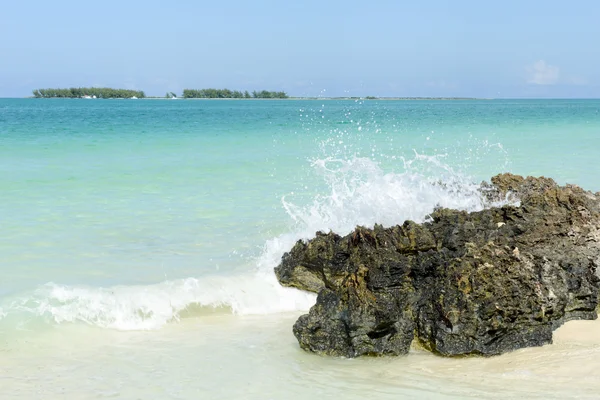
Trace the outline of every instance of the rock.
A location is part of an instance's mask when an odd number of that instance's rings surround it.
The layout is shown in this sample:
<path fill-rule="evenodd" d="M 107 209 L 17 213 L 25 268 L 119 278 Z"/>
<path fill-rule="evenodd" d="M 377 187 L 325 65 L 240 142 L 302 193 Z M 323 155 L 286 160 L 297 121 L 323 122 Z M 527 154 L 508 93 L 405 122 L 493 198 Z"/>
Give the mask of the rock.
<path fill-rule="evenodd" d="M 423 225 L 408 220 L 402 225 L 385 228 L 376 224 L 372 230 L 361 226 L 347 236 L 319 232 L 308 242 L 299 241 L 274 269 L 281 284 L 318 293 L 317 301 L 308 314 L 300 317 L 292 329 L 303 349 L 321 354 L 349 357 L 368 355 L 398 355 L 407 353 L 414 339 L 426 349 L 445 356 L 473 354 L 494 355 L 520 348 L 551 343 L 553 330 L 570 319 L 596 319 L 600 281 L 597 268 L 600 263 L 600 197 L 573 185 L 559 186 L 551 179 L 502 174 L 494 177 L 482 189 L 490 200 L 513 196 L 521 201 L 519 205 L 506 205 L 472 213 L 440 208 L 434 211 Z"/>

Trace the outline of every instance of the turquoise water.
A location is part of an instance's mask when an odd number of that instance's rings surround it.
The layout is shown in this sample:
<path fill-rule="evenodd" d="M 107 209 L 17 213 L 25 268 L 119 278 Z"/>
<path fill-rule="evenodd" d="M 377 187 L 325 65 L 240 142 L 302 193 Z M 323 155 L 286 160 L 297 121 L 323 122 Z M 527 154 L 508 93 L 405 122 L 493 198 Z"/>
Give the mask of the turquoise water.
<path fill-rule="evenodd" d="M 33 361 L 54 360 L 71 371 L 84 358 L 88 364 L 80 371 L 103 378 L 106 388 L 97 382 L 86 386 L 74 371 L 72 381 L 47 371 L 38 371 L 46 391 L 61 385 L 77 398 L 100 398 L 104 396 L 155 398 L 147 386 L 151 381 L 148 370 L 127 370 L 135 379 L 134 387 L 115 389 L 122 353 L 154 363 L 163 358 L 171 368 L 182 363 L 198 370 L 222 360 L 226 372 L 232 370 L 241 386 L 259 347 L 265 370 L 292 379 L 317 364 L 320 368 L 340 364 L 299 352 L 290 331 L 294 318 L 313 304 L 314 296 L 278 286 L 271 270 L 296 239 L 309 237 L 318 229 L 347 233 L 357 224 L 398 224 L 408 218 L 420 221 L 437 204 L 472 210 L 486 206 L 476 193 L 477 184 L 500 172 L 551 176 L 561 183 L 574 183 L 594 191 L 600 190 L 600 168 L 596 161 L 600 140 L 600 100 L 389 101 L 245 101 L 0 99 L 0 277 L 0 351 L 4 354 L 1 366 L 13 376 L 0 382 L 23 398 L 34 390 L 19 377 L 34 374 Z M 207 369 L 205 378 L 191 379 L 181 391 L 166 369 L 160 398 L 191 398 L 211 382 L 220 382 Z M 494 392 L 457 382 L 449 374 L 441 375 L 439 396 L 494 396 Z M 423 395 L 428 385 L 399 386 L 383 381 L 385 394 Z M 275 382 L 263 383 L 256 396 L 273 391 L 275 398 L 287 392 Z M 382 365 L 375 360 L 355 362 L 350 368 L 378 368 Z M 412 362 L 446 364 L 418 353 Z M 296 398 L 319 394 L 298 386 Z M 344 394 L 344 378 L 337 391 L 330 387 L 322 393 Z M 181 355 L 181 345 L 194 348 L 195 355 Z M 400 361 L 402 368 L 410 368 L 410 356 Z M 586 347 L 587 355 L 598 350 L 595 343 Z M 94 337 L 94 347 L 80 337 Z M 414 379 L 431 379 L 425 372 Z M 265 339 L 263 325 L 272 329 Z M 207 344 L 198 335 L 213 337 Z M 217 388 L 207 388 L 215 399 Z M 240 397 L 233 392 L 221 398 Z M 64 356 L 67 347 L 74 357 Z"/>

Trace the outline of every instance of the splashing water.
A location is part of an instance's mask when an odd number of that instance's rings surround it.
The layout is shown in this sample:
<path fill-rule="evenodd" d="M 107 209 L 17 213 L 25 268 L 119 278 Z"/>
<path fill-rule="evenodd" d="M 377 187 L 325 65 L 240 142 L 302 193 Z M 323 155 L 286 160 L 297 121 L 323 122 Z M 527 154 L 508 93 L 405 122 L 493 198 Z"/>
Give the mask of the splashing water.
<path fill-rule="evenodd" d="M 423 156 L 417 154 L 414 160 L 405 161 L 406 172 L 400 174 L 384 173 L 377 164 L 366 158 L 356 158 L 351 160 L 329 159 L 315 161 L 313 165 L 323 176 L 332 192 L 324 196 L 317 196 L 311 205 L 305 207 L 297 206 L 283 198 L 282 202 L 289 215 L 310 235 L 319 230 L 331 230 L 341 234 L 347 234 L 357 225 L 372 226 L 377 223 L 387 226 L 400 224 L 409 219 L 418 222 L 423 222 L 428 214 L 437 206 L 473 211 L 482 210 L 486 205 L 479 191 L 479 185 L 471 183 L 468 178 L 457 174 L 433 156 Z M 446 170 L 450 177 L 432 179 L 414 171 L 413 163 L 425 160 Z"/>

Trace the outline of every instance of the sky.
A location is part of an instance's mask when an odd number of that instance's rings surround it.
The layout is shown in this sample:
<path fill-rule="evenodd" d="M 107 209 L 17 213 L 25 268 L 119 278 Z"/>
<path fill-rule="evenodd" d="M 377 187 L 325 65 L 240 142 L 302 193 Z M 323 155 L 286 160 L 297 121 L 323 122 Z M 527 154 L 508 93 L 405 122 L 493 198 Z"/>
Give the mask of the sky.
<path fill-rule="evenodd" d="M 197 89 L 211 87 L 239 90 L 283 90 L 294 96 L 443 96 L 508 98 L 600 98 L 600 52 L 596 43 L 600 35 L 600 0 L 506 0 L 494 2 L 463 0 L 362 0 L 304 0 L 295 2 L 282 0 L 182 0 L 170 1 L 140 0 L 66 1 L 20 0 L 3 2 L 0 13 L 0 97 L 28 97 L 34 88 L 97 86 L 146 90 L 146 95 L 163 96 L 168 90 L 179 94 L 184 88 Z"/>

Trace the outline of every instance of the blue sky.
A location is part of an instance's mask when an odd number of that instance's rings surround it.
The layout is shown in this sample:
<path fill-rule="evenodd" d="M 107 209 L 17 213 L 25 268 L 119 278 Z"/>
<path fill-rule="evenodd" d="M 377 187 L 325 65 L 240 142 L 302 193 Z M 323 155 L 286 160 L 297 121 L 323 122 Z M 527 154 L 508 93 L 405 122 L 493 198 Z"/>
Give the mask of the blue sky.
<path fill-rule="evenodd" d="M 4 1 L 0 15 L 0 97 L 28 96 L 37 87 L 101 86 L 143 89 L 150 95 L 163 95 L 167 91 L 181 92 L 183 88 L 225 87 L 244 90 L 262 89 L 283 90 L 295 96 L 367 96 L 590 97 L 600 97 L 600 52 L 596 44 L 600 35 L 600 1 L 510 0 L 494 2 L 463 0 L 423 0 L 419 1 L 383 0 L 305 0 L 293 2 L 269 0 L 167 1 L 140 0 L 66 1 Z"/>

